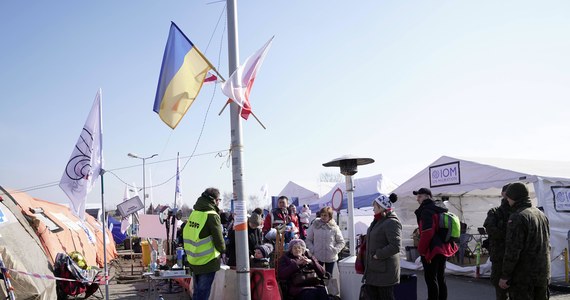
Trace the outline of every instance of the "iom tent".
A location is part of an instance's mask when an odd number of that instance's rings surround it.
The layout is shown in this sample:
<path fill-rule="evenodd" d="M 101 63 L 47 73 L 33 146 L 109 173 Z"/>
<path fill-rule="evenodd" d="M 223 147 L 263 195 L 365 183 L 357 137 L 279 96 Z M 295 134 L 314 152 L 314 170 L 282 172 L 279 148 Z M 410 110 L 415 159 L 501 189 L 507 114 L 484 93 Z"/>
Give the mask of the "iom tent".
<path fill-rule="evenodd" d="M 562 260 L 556 259 L 568 245 L 567 237 L 570 226 L 570 162 L 537 161 L 529 160 L 497 159 L 486 158 L 466 159 L 442 156 L 394 190 L 399 195 L 399 201 L 395 203 L 395 208 L 403 225 L 403 238 L 409 238 L 402 244 L 411 243 L 411 233 L 417 226 L 414 210 L 419 206 L 412 192 L 422 187 L 430 188 L 435 199 L 449 200 L 446 204 L 450 211 L 457 214 L 468 227 L 467 233 L 476 234 L 478 227 L 482 227 L 488 210 L 500 204 L 500 192 L 503 185 L 514 182 L 522 182 L 526 184 L 531 194 L 531 199 L 538 207 L 542 207 L 550 223 L 551 240 L 552 278 L 564 277 L 564 264 Z"/>
<path fill-rule="evenodd" d="M 0 254 L 6 268 L 10 269 L 11 281 L 16 299 L 44 299 L 48 300 L 57 298 L 55 280 L 40 278 L 31 275 L 31 273 L 53 276 L 52 266 L 42 247 L 41 243 L 33 229 L 29 224 L 27 219 L 22 214 L 21 209 L 5 190 L 0 187 L 0 194 L 4 200 L 0 202 Z M 0 294 L 7 295 L 3 282 L 0 288 Z"/>

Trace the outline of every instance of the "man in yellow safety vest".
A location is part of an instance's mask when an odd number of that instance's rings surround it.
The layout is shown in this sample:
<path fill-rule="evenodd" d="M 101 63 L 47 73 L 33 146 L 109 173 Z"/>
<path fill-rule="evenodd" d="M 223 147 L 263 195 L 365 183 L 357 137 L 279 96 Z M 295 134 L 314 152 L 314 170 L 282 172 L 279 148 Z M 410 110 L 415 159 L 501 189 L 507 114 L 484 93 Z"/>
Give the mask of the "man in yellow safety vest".
<path fill-rule="evenodd" d="M 221 255 L 226 250 L 223 236 L 220 216 L 218 206 L 220 200 L 220 193 L 218 189 L 214 188 L 207 188 L 197 200 L 192 212 L 183 230 L 184 248 L 190 268 L 193 274 L 194 288 L 192 299 L 197 300 L 204 300 L 209 298 L 211 286 L 213 282 L 216 271 L 220 270 L 221 259 Z"/>

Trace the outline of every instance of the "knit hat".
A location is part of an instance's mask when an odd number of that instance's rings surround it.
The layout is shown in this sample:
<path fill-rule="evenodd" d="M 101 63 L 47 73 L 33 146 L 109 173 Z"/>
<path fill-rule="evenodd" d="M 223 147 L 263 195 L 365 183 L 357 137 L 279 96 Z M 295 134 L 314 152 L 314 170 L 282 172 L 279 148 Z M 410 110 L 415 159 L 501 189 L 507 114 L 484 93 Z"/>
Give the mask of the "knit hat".
<path fill-rule="evenodd" d="M 254 212 L 253 212 L 249 218 L 248 217 L 248 222 L 255 226 L 255 227 L 259 227 L 262 223 L 262 219 L 260 215 Z"/>
<path fill-rule="evenodd" d="M 397 195 L 394 193 L 393 193 L 389 195 L 391 196 L 385 196 L 387 195 L 380 194 L 380 196 L 373 201 L 386 210 L 391 210 L 392 208 L 392 204 L 396 202 L 397 200 Z"/>
<path fill-rule="evenodd" d="M 304 248 L 306 249 L 306 245 L 304 241 L 301 239 L 294 239 L 290 241 L 288 247 L 289 251 L 296 245 L 300 245 Z"/>
<path fill-rule="evenodd" d="M 392 203 L 388 197 L 388 196 L 381 194 L 380 195 L 380 196 L 374 200 L 378 205 L 387 210 L 388 210 L 392 208 Z"/>
<path fill-rule="evenodd" d="M 500 192 L 506 192 L 506 191 L 510 185 L 510 184 L 511 183 L 507 184 L 502 187 L 502 191 Z"/>
<path fill-rule="evenodd" d="M 517 183 L 514 183 L 510 184 L 506 191 L 506 196 L 511 199 L 515 201 L 519 201 L 521 200 L 528 199 L 529 195 L 529 191 L 523 183 L 515 182 Z"/>
<path fill-rule="evenodd" d="M 272 244 L 266 243 L 261 245 L 260 245 L 255 248 L 260 250 L 264 258 L 268 258 L 271 253 L 272 253 L 274 248 Z"/>

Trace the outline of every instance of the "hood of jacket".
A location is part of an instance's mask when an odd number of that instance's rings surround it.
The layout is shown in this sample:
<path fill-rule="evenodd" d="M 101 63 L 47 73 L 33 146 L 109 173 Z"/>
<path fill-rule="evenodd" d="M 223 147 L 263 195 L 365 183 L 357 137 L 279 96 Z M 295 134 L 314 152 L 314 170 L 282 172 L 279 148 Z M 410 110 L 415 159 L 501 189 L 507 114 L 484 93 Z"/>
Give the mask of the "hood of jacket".
<path fill-rule="evenodd" d="M 518 210 L 530 207 L 532 207 L 532 205 L 531 201 L 529 197 L 527 197 L 520 200 L 516 201 L 515 201 L 512 207 L 513 210 Z"/>
<path fill-rule="evenodd" d="M 214 200 L 206 197 L 200 196 L 193 207 L 194 210 L 201 211 L 209 211 L 213 210 L 219 213 L 219 209 L 215 204 Z"/>
<path fill-rule="evenodd" d="M 434 212 L 435 213 L 439 213 L 446 212 L 449 210 L 446 208 L 444 208 L 436 205 L 434 201 L 431 199 L 425 199 L 421 204 L 419 207 L 415 212 L 417 218 L 419 219 L 421 216 L 421 212 L 426 209 L 427 209 Z"/>

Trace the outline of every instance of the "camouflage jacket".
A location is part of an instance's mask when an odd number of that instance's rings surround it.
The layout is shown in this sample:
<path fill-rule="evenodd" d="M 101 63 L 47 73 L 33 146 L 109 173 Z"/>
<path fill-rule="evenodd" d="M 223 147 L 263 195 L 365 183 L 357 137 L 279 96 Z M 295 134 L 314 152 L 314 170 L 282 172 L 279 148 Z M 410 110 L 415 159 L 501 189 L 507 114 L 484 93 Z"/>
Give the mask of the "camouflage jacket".
<path fill-rule="evenodd" d="M 530 199 L 527 198 L 516 202 L 513 206 L 513 212 L 508 220 L 505 245 L 505 255 L 503 260 L 503 264 L 501 278 L 509 280 L 511 285 L 523 285 L 546 286 L 550 277 L 550 267 L 549 222 L 545 215 L 539 210 L 531 205 Z"/>
<path fill-rule="evenodd" d="M 499 207 L 495 207 L 489 210 L 483 225 L 485 228 L 489 238 L 489 252 L 490 258 L 493 263 L 501 263 L 504 257 L 505 247 L 505 240 L 508 220 L 511 213 L 511 208 L 506 199 L 503 198 Z"/>

